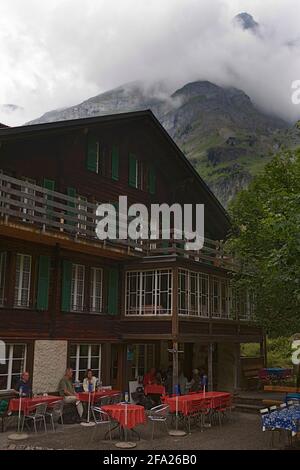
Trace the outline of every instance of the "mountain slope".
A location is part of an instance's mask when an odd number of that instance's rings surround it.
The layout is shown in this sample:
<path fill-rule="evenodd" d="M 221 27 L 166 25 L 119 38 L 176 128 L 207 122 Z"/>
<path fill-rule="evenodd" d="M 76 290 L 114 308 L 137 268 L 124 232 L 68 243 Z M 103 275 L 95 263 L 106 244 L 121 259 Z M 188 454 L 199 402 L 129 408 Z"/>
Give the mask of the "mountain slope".
<path fill-rule="evenodd" d="M 40 118 L 30 122 L 32 124 L 87 117 L 145 109 L 151 109 L 225 206 L 237 192 L 248 184 L 252 176 L 258 172 L 278 149 L 293 142 L 293 146 L 300 141 L 300 132 L 298 128 L 289 129 L 288 124 L 278 118 L 265 115 L 254 106 L 250 99 L 243 91 L 233 88 L 223 88 L 207 81 L 197 81 L 186 85 L 170 95 L 162 82 L 147 86 L 140 82 L 133 82 L 93 97 L 76 106 L 46 113 Z"/>

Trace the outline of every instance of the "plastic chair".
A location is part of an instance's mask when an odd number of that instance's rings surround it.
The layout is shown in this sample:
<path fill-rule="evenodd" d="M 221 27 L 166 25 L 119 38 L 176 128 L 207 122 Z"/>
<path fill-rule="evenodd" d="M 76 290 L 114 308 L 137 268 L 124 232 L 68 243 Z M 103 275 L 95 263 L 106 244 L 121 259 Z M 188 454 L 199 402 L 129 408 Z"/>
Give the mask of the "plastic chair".
<path fill-rule="evenodd" d="M 55 421 L 61 420 L 61 424 L 63 425 L 63 417 L 64 401 L 62 400 L 57 400 L 50 405 L 49 404 L 46 412 L 46 416 L 49 416 L 51 421 L 53 431 L 55 432 Z"/>
<path fill-rule="evenodd" d="M 153 407 L 149 411 L 148 418 L 152 423 L 152 440 L 154 439 L 154 435 L 155 423 L 164 423 L 166 427 L 167 433 L 168 431 L 167 419 L 169 412 L 169 405 L 164 404 Z"/>
<path fill-rule="evenodd" d="M 40 403 L 29 409 L 29 414 L 24 414 L 23 419 L 22 426 L 22 430 L 23 432 L 24 425 L 31 421 L 33 422 L 34 428 L 35 433 L 37 433 L 37 423 L 43 423 L 44 425 L 45 432 L 47 432 L 46 420 L 45 416 L 48 405 L 47 403 Z M 30 412 L 32 409 L 32 413 Z"/>
<path fill-rule="evenodd" d="M 97 428 L 102 425 L 103 426 L 108 426 L 108 430 L 110 438 L 110 440 L 112 440 L 111 429 L 111 419 L 108 413 L 107 413 L 100 408 L 101 407 L 92 406 L 91 409 L 93 418 L 96 425 L 95 428 L 94 432 L 91 439 L 94 440 L 97 432 Z"/>

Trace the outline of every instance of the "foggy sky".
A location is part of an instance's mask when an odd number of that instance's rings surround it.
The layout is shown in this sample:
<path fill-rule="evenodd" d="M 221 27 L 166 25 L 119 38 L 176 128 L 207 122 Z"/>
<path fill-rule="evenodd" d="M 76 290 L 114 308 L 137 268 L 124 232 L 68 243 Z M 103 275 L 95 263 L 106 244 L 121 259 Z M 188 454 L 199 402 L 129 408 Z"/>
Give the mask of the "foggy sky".
<path fill-rule="evenodd" d="M 69 106 L 124 83 L 136 80 L 167 80 L 171 91 L 189 81 L 198 80 L 209 80 L 220 85 L 235 86 L 244 90 L 259 107 L 268 112 L 276 114 L 287 120 L 294 121 L 300 117 L 300 107 L 291 103 L 291 82 L 300 78 L 300 0 L 84 0 L 0 0 L 0 121 L 10 125 L 19 125 L 52 109 Z M 260 25 L 258 33 L 243 30 L 231 21 L 234 16 L 243 11 L 249 12 Z M 14 104 L 24 108 L 15 112 L 1 108 L 2 104 Z"/>

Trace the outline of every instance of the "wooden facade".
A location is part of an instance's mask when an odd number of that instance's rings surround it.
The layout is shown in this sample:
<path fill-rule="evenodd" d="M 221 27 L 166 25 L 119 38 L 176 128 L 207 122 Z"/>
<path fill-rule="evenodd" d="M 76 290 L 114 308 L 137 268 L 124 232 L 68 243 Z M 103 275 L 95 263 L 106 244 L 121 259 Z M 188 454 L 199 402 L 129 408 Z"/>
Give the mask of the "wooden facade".
<path fill-rule="evenodd" d="M 83 368 L 88 365 L 100 371 L 103 382 L 125 389 L 129 379 L 152 364 L 158 367 L 170 360 L 168 348 L 183 345 L 184 355 L 180 361 L 190 374 L 196 345 L 205 350 L 205 364 L 211 369 L 218 344 L 236 346 L 243 342 L 263 342 L 263 333 L 253 322 L 245 302 L 243 315 L 239 314 L 240 302 L 234 307 L 229 283 L 235 263 L 222 253 L 222 243 L 231 225 L 225 211 L 150 111 L 13 128 L 0 128 L 0 338 L 8 344 L 10 358 L 7 365 L 0 367 L 0 389 L 11 384 L 19 366 L 29 368 L 38 389 L 43 366 L 33 352 L 39 347 L 51 348 L 51 340 L 65 351 L 65 357 L 59 354 L 48 359 L 77 367 L 77 378 L 81 378 Z M 149 207 L 153 203 L 203 203 L 205 207 L 205 246 L 199 252 L 189 252 L 175 239 L 155 243 L 120 241 L 99 241 L 95 234 L 95 212 L 98 203 L 109 202 L 117 205 L 119 195 L 127 195 L 129 204 L 142 203 Z M 14 356 L 18 344 L 24 345 L 22 359 Z"/>

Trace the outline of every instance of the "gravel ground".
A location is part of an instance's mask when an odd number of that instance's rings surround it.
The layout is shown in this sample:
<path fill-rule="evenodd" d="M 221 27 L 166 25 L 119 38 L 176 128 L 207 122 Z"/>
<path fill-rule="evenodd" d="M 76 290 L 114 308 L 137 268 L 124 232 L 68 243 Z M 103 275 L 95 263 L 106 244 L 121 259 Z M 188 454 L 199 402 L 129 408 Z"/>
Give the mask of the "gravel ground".
<path fill-rule="evenodd" d="M 251 450 L 259 450 L 270 449 L 270 433 L 261 431 L 260 417 L 252 414 L 234 412 L 222 426 L 215 425 L 210 428 L 206 428 L 203 433 L 198 429 L 192 429 L 192 434 L 177 438 L 172 437 L 166 434 L 166 430 L 162 424 L 157 423 L 153 442 L 151 439 L 151 428 L 150 424 L 136 428 L 142 438 L 137 444 L 137 449 L 156 450 L 206 450 L 216 449 Z M 26 448 L 33 449 L 88 449 L 105 450 L 116 449 L 113 442 L 103 440 L 104 433 L 106 429 L 97 429 L 97 434 L 95 442 L 92 439 L 94 428 L 85 428 L 77 424 L 78 425 L 65 425 L 63 430 L 60 425 L 55 433 L 49 430 L 47 434 L 40 432 L 36 435 L 33 433 L 29 433 L 29 438 L 25 441 L 19 442 L 11 441 L 7 438 L 10 433 L 15 431 L 15 425 L 4 433 L 0 433 L 0 449 L 22 449 Z M 284 442 L 279 443 L 277 439 L 275 443 L 275 448 L 284 448 Z"/>

